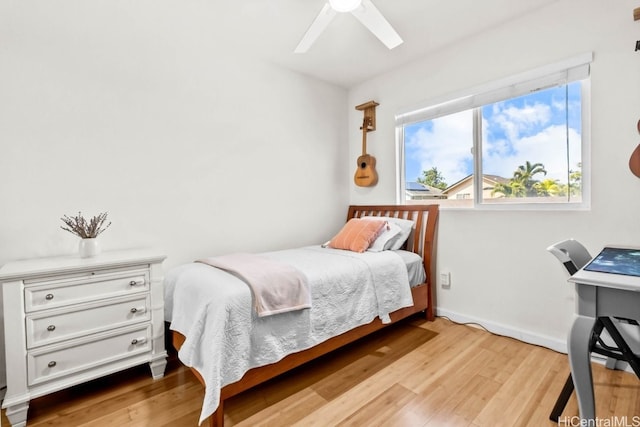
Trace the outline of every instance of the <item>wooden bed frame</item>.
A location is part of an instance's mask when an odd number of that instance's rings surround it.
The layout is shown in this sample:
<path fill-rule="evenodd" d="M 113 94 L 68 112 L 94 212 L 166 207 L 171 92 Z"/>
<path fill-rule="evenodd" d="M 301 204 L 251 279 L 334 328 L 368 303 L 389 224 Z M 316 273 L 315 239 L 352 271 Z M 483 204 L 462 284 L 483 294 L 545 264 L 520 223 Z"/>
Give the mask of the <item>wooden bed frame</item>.
<path fill-rule="evenodd" d="M 364 216 L 389 216 L 414 220 L 416 229 L 408 239 L 405 248 L 422 256 L 427 278 L 426 283 L 412 287 L 413 306 L 398 310 L 390 314 L 392 322 L 384 325 L 378 317 L 370 323 L 355 328 L 306 350 L 291 354 L 275 363 L 251 369 L 237 382 L 224 386 L 221 391 L 220 403 L 216 411 L 210 418 L 210 427 L 224 427 L 224 401 L 229 398 L 316 358 L 352 342 L 371 333 L 416 313 L 425 311 L 427 320 L 434 320 L 435 292 L 435 263 L 436 259 L 435 246 L 436 233 L 439 210 L 439 205 L 416 205 L 351 206 L 348 211 L 347 220 Z M 176 331 L 172 331 L 172 342 L 175 349 L 180 349 L 186 337 Z M 204 380 L 196 370 L 191 370 L 204 386 Z"/>

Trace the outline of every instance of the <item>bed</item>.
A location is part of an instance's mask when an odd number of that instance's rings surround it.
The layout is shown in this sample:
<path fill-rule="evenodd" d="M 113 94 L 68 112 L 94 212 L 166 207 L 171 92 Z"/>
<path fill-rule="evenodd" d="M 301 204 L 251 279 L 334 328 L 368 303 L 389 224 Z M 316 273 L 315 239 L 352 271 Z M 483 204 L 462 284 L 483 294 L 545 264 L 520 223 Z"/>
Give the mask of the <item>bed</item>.
<path fill-rule="evenodd" d="M 210 426 L 222 427 L 224 423 L 224 400 L 327 353 L 407 317 L 422 312 L 428 320 L 433 320 L 435 300 L 435 241 L 439 210 L 437 205 L 411 206 L 402 205 L 366 206 L 351 206 L 348 210 L 346 227 L 331 240 L 332 246 L 352 223 L 382 223 L 386 224 L 376 233 L 379 237 L 366 252 L 321 245 L 257 254 L 279 265 L 290 265 L 299 270 L 308 282 L 310 306 L 264 314 L 259 312 L 257 291 L 251 288 L 247 277 L 206 259 L 173 268 L 165 275 L 165 319 L 170 326 L 173 344 L 181 361 L 188 366 L 206 388 L 200 423 L 208 418 Z M 409 234 L 398 242 L 401 233 L 384 244 L 386 250 L 374 250 L 384 232 L 396 231 L 394 224 L 399 224 Z"/>

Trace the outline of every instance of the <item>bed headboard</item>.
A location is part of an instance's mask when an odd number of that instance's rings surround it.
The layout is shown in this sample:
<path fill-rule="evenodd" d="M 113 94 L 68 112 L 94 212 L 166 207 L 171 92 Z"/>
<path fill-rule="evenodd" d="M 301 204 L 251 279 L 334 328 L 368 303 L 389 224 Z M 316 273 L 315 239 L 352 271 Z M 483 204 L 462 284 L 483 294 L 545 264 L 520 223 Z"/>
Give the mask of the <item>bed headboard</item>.
<path fill-rule="evenodd" d="M 418 254 L 423 258 L 424 265 L 430 288 L 429 295 L 430 297 L 429 306 L 432 307 L 435 300 L 435 294 L 436 238 L 437 224 L 439 212 L 439 207 L 436 203 L 431 205 L 351 205 L 348 210 L 347 221 L 352 218 L 358 218 L 364 216 L 386 216 L 412 220 L 415 224 L 415 228 L 407 240 L 406 249 Z"/>
<path fill-rule="evenodd" d="M 426 257 L 433 254 L 439 209 L 439 205 L 394 205 L 366 206 L 350 205 L 348 213 L 347 220 L 364 216 L 385 216 L 412 220 L 415 224 L 415 229 L 409 237 L 407 241 L 406 249 L 421 255 L 426 261 Z"/>

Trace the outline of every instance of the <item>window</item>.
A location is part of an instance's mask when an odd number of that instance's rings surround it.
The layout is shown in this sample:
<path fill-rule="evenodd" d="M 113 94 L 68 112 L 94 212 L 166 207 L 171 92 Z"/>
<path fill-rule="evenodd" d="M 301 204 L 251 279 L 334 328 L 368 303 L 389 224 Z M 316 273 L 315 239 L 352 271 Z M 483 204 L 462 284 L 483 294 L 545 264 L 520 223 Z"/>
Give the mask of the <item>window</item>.
<path fill-rule="evenodd" d="M 438 100 L 396 115 L 398 160 L 398 203 L 427 203 L 435 201 L 443 206 L 490 208 L 503 207 L 586 208 L 589 202 L 588 121 L 588 79 L 591 53 L 561 63 L 545 67 Z"/>

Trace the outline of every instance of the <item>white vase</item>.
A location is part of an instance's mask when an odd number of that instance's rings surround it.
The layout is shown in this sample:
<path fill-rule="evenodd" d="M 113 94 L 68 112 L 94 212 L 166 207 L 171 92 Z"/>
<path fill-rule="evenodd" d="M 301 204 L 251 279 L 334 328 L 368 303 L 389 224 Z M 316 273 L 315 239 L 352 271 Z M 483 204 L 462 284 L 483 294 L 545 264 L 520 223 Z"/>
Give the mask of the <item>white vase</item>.
<path fill-rule="evenodd" d="M 79 243 L 79 253 L 81 258 L 86 258 L 93 257 L 99 255 L 100 251 L 101 251 L 98 239 L 96 238 L 82 238 Z"/>

